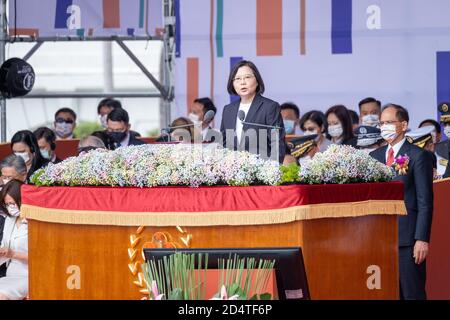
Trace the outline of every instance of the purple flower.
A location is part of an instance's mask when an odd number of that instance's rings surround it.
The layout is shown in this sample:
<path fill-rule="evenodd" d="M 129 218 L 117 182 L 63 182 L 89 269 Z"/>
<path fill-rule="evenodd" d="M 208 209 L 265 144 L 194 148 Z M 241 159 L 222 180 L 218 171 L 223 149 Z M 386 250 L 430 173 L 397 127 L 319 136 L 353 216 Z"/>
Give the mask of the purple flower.
<path fill-rule="evenodd" d="M 408 161 L 409 163 L 409 157 L 406 155 L 402 155 L 404 156 L 400 156 L 395 159 L 394 163 L 399 165 L 402 166 L 406 164 Z"/>

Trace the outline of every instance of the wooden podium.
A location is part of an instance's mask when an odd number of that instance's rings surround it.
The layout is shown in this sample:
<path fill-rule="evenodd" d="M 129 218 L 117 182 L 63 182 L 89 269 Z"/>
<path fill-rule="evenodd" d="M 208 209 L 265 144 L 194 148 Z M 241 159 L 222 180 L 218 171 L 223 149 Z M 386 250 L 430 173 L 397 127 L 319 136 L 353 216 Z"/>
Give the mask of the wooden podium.
<path fill-rule="evenodd" d="M 427 299 L 450 300 L 450 213 L 448 199 L 450 192 L 450 178 L 435 181 L 433 186 L 434 196 L 434 208 L 431 234 L 429 255 L 427 258 L 427 281 L 426 285 Z"/>
<path fill-rule="evenodd" d="M 140 269 L 143 247 L 188 247 L 192 248 L 255 247 L 281 247 L 298 246 L 302 247 L 310 291 L 312 299 L 399 299 L 398 279 L 397 214 L 406 214 L 402 198 L 403 186 L 397 183 L 376 184 L 312 186 L 193 188 L 90 188 L 62 187 L 40 188 L 24 185 L 22 214 L 29 220 L 29 267 L 30 299 L 139 299 L 144 296 L 146 287 Z M 217 199 L 231 197 L 244 197 L 265 198 L 268 210 L 214 211 L 212 207 L 203 212 L 194 207 L 201 204 L 202 195 L 213 191 Z M 294 198 L 311 199 L 314 192 L 334 201 L 338 190 L 355 201 L 348 201 L 295 205 Z M 90 203 L 100 205 L 116 201 L 127 202 L 128 212 L 107 210 L 86 210 Z M 191 199 L 189 204 L 177 203 L 180 212 L 171 212 L 168 202 L 157 202 L 172 194 L 174 198 L 182 194 Z M 181 212 L 184 206 L 193 206 L 193 213 Z M 375 191 L 383 193 L 376 199 L 367 199 L 375 195 Z M 140 205 L 145 212 L 135 212 Z M 268 208 L 272 204 L 281 208 Z M 274 195 L 269 200 L 266 193 Z M 379 197 L 394 197 L 384 200 Z"/>

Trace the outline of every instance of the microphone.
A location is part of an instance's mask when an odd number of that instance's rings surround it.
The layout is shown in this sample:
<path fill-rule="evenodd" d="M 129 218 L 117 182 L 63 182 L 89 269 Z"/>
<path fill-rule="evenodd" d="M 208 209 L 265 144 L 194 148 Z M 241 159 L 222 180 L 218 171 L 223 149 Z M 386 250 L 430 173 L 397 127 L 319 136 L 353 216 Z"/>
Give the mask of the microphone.
<path fill-rule="evenodd" d="M 215 115 L 215 112 L 213 110 L 209 110 L 205 113 L 203 122 L 210 123 L 208 122 L 212 121 Z"/>
<path fill-rule="evenodd" d="M 170 132 L 173 130 L 180 128 L 184 128 L 194 126 L 194 124 L 184 124 L 186 125 L 171 126 L 165 127 L 167 128 L 162 128 L 160 131 L 162 137 L 165 136 L 169 138 L 167 138 L 170 142 Z"/>
<path fill-rule="evenodd" d="M 169 135 L 169 132 L 174 130 L 175 129 L 183 128 L 188 127 L 195 126 L 195 124 L 184 124 L 186 125 L 170 126 L 161 129 L 161 135 Z M 208 123 L 214 119 L 215 113 L 213 110 L 208 110 L 203 117 L 205 119 L 201 122 L 204 123 L 204 122 Z"/>
<path fill-rule="evenodd" d="M 261 124 L 257 123 L 253 123 L 244 121 L 246 115 L 244 110 L 239 110 L 238 114 L 238 118 L 241 122 L 242 124 L 246 124 L 251 125 L 258 126 L 266 128 L 274 129 L 279 130 L 283 129 L 282 127 L 269 125 Z"/>
<path fill-rule="evenodd" d="M 245 117 L 245 112 L 243 110 L 239 110 L 238 115 L 239 120 L 242 122 L 244 121 Z"/>

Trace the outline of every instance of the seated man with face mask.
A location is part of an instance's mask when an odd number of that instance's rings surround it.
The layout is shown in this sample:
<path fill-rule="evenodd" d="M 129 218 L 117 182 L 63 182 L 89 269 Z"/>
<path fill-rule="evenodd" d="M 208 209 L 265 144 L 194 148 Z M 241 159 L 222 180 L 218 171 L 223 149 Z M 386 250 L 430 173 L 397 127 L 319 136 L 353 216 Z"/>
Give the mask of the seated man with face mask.
<path fill-rule="evenodd" d="M 76 126 L 76 121 L 77 117 L 75 112 L 69 108 L 60 108 L 55 114 L 54 129 L 56 136 L 58 140 L 69 139 L 74 139 L 73 132 Z"/>
<path fill-rule="evenodd" d="M 145 144 L 145 142 L 134 137 L 130 134 L 130 130 L 129 117 L 127 111 L 122 108 L 116 108 L 108 114 L 107 119 L 107 132 L 115 143 L 115 148 L 133 145 L 140 145 Z"/>
<path fill-rule="evenodd" d="M 364 151 L 368 153 L 375 150 L 384 144 L 384 140 L 381 136 L 381 129 L 371 126 L 366 126 L 362 125 L 355 129 L 354 133 L 357 138 L 356 148 Z"/>
<path fill-rule="evenodd" d="M 280 107 L 286 134 L 287 135 L 297 135 L 298 133 L 297 131 L 299 127 L 300 115 L 300 111 L 297 105 L 293 103 L 289 102 L 285 102 L 287 103 L 283 103 Z"/>

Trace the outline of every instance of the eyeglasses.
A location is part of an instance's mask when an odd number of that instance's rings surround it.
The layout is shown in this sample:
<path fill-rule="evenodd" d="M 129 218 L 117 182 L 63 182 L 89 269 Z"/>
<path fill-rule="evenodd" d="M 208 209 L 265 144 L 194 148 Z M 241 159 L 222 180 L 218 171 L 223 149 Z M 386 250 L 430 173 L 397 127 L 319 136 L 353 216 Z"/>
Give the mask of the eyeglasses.
<path fill-rule="evenodd" d="M 248 74 L 246 75 L 234 78 L 233 81 L 236 82 L 242 82 L 242 80 L 248 81 L 254 77 L 256 77 L 252 74 Z"/>
<path fill-rule="evenodd" d="M 397 120 L 393 120 L 391 121 L 380 121 L 380 126 L 393 124 L 397 122 L 402 122 Z"/>
<path fill-rule="evenodd" d="M 57 118 L 55 120 L 56 123 L 66 123 L 71 124 L 75 121 L 71 119 Z"/>

